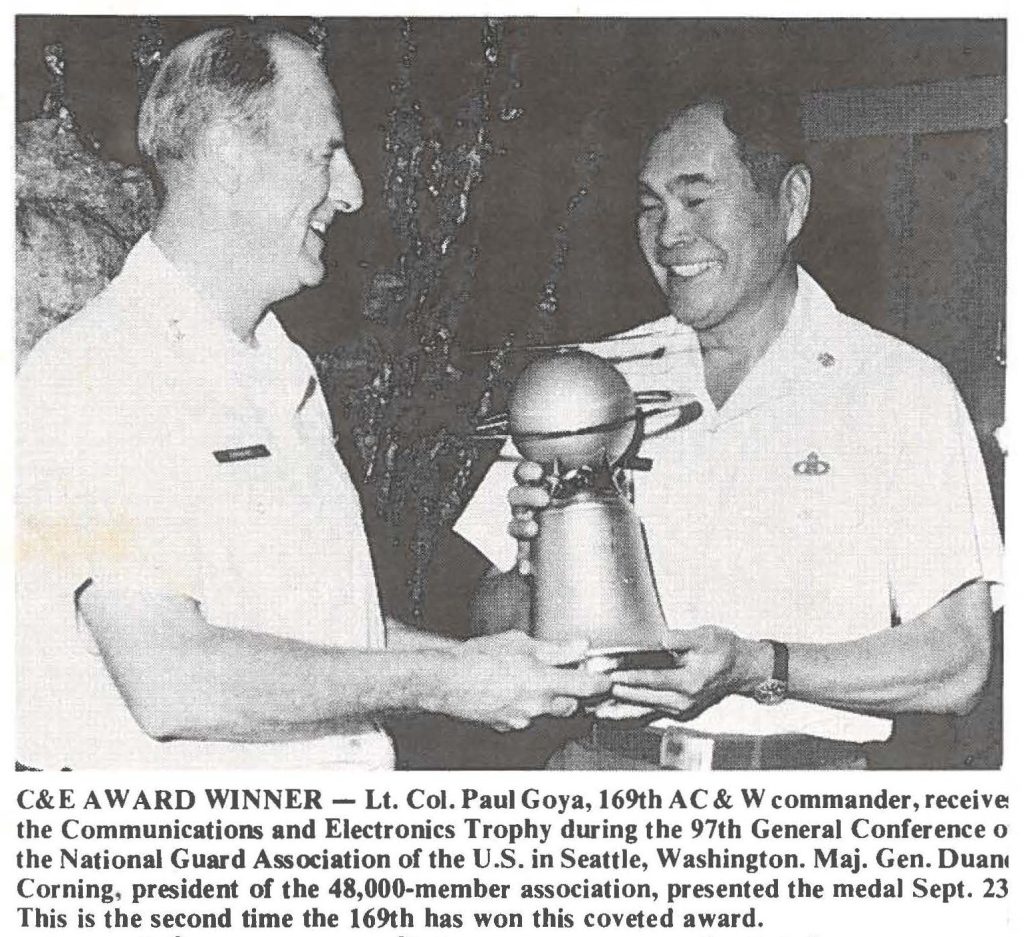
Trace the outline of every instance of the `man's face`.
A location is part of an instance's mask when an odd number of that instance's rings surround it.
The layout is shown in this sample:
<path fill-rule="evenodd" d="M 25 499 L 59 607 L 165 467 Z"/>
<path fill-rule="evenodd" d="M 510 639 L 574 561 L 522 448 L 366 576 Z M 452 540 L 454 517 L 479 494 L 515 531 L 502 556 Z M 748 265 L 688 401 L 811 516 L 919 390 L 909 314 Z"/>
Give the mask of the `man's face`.
<path fill-rule="evenodd" d="M 251 177 L 239 198 L 252 229 L 245 240 L 253 245 L 251 270 L 264 283 L 271 302 L 320 283 L 325 273 L 322 257 L 327 229 L 336 211 L 355 212 L 362 204 L 362 183 L 345 149 L 336 96 L 331 85 L 311 53 L 280 43 L 274 53 L 278 70 L 266 141 L 255 141 Z"/>
<path fill-rule="evenodd" d="M 676 319 L 700 331 L 713 327 L 744 309 L 760 307 L 785 260 L 787 245 L 785 227 L 776 192 L 757 193 L 747 169 L 735 152 L 735 138 L 722 121 L 719 107 L 703 104 L 686 112 L 651 143 L 639 176 L 638 240 L 644 255 Z"/>

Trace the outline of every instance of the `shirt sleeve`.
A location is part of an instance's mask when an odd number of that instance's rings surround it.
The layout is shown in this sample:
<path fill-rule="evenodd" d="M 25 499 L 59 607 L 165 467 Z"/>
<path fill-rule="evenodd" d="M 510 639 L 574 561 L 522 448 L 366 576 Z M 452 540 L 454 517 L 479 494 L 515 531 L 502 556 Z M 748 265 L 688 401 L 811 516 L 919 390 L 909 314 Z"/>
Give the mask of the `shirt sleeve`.
<path fill-rule="evenodd" d="M 971 419 L 951 378 L 941 366 L 931 362 L 932 367 L 912 381 L 905 382 L 897 401 L 895 457 L 889 488 L 890 584 L 893 608 L 900 621 L 909 621 L 925 612 L 965 583 L 980 579 L 991 584 L 995 608 L 1001 603 L 1002 545 L 984 465 Z"/>
<path fill-rule="evenodd" d="M 194 537 L 194 486 L 182 473 L 183 461 L 174 429 L 158 423 L 135 389 L 111 373 L 84 375 L 82 363 L 73 355 L 66 360 L 29 362 L 19 378 L 17 411 L 18 427 L 17 489 L 20 562 L 26 575 L 30 572 L 59 593 L 62 601 L 74 602 L 75 592 L 88 580 L 117 588 L 201 597 L 200 565 Z"/>
<path fill-rule="evenodd" d="M 476 548 L 497 568 L 503 571 L 509 570 L 515 565 L 517 553 L 517 542 L 508 532 L 508 525 L 511 519 L 508 492 L 515 485 L 514 470 L 518 460 L 514 446 L 507 442 L 500 457 L 489 470 L 454 526 L 454 530 Z"/>

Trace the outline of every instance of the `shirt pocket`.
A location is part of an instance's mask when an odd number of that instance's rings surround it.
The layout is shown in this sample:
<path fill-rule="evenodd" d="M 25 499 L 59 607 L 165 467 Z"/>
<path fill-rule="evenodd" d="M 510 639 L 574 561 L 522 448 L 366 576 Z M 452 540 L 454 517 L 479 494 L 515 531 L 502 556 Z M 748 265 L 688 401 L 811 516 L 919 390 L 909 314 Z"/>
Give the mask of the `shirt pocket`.
<path fill-rule="evenodd" d="M 847 455 L 837 447 L 815 446 L 805 440 L 789 445 L 780 435 L 772 449 L 751 454 L 734 466 L 728 483 L 719 492 L 715 541 L 717 558 L 711 561 L 721 564 L 727 555 L 739 578 L 750 588 L 769 589 L 790 595 L 798 605 L 818 604 L 812 593 L 822 599 L 861 565 L 858 556 L 864 551 L 866 488 Z"/>
<path fill-rule="evenodd" d="M 232 449 L 215 450 L 216 453 L 235 453 L 247 450 L 256 454 L 219 459 L 213 451 L 208 457 L 212 462 L 206 474 L 210 483 L 210 508 L 213 516 L 229 518 L 232 526 L 266 517 L 273 502 L 282 457 L 268 443 L 262 442 Z"/>
<path fill-rule="evenodd" d="M 795 533 L 804 532 L 831 540 L 840 538 L 864 524 L 863 486 L 839 472 L 813 477 L 808 477 L 794 472 L 781 486 L 784 503 L 780 507 L 780 513 L 791 531 Z"/>
<path fill-rule="evenodd" d="M 254 438 L 218 440 L 198 455 L 204 467 L 201 476 L 204 482 L 196 506 L 196 524 L 200 533 L 204 589 L 203 608 L 212 623 L 227 627 L 242 627 L 263 630 L 265 616 L 259 597 L 276 569 L 267 562 L 269 549 L 280 539 L 275 532 L 284 500 L 289 498 L 288 484 L 283 483 L 281 453 L 273 440 L 253 434 Z M 264 446 L 269 455 L 218 460 L 214 453 L 254 448 Z"/>

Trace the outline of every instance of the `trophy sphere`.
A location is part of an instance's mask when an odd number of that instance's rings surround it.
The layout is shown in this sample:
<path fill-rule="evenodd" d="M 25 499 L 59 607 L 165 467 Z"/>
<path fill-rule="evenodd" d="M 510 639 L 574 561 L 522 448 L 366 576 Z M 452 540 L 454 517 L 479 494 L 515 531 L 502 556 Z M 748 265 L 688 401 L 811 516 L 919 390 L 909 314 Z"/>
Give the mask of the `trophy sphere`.
<path fill-rule="evenodd" d="M 635 431 L 637 409 L 633 393 L 627 381 L 615 367 L 598 356 L 578 349 L 560 351 L 534 361 L 522 371 L 513 389 L 508 408 L 512 440 L 523 457 L 542 464 L 552 464 L 556 458 L 564 469 L 599 466 L 606 458 L 612 465 L 627 451 Z"/>

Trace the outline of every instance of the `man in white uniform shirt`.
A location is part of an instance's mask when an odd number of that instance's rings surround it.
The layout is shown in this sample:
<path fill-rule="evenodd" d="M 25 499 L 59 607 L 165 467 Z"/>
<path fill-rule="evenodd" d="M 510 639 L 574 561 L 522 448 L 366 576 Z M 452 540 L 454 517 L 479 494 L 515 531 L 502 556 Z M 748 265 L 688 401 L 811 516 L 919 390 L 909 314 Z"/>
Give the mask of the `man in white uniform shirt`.
<path fill-rule="evenodd" d="M 615 674 L 615 698 L 677 717 L 637 729 L 599 720 L 590 738 L 573 744 L 551 761 L 555 767 L 862 767 L 865 743 L 889 737 L 892 715 L 905 712 L 967 713 L 977 701 L 990 667 L 991 585 L 1000 578 L 1000 539 L 976 437 L 958 392 L 942 366 L 911 347 L 838 312 L 822 288 L 795 261 L 792 249 L 810 206 L 811 174 L 798 155 L 799 124 L 764 97 L 702 100 L 677 112 L 653 137 L 640 170 L 637 231 L 642 252 L 666 298 L 670 315 L 591 349 L 618 359 L 634 390 L 663 389 L 696 394 L 704 415 L 688 427 L 645 441 L 641 453 L 653 459 L 652 472 L 634 472 L 635 502 L 648 536 L 651 559 L 678 664 L 675 669 Z M 498 463 L 455 528 L 504 569 L 516 563 L 516 541 L 487 529 L 513 482 L 509 466 Z M 523 462 L 517 469 L 510 534 L 526 544 L 538 531 L 531 511 L 548 503 L 538 466 Z"/>
<path fill-rule="evenodd" d="M 393 746 L 375 722 L 380 713 L 435 711 L 505 729 L 523 728 L 538 714 L 570 715 L 581 697 L 607 689 L 608 683 L 552 666 L 581 648 L 552 647 L 515 635 L 457 645 L 383 619 L 356 491 L 334 448 L 330 417 L 308 356 L 288 339 L 269 305 L 323 279 L 324 235 L 336 212 L 354 212 L 362 204 L 362 185 L 346 152 L 336 95 L 313 48 L 289 33 L 245 28 L 210 31 L 181 44 L 162 64 L 139 114 L 139 146 L 158 171 L 166 193 L 152 232 L 135 245 L 120 275 L 84 310 L 46 336 L 29 357 L 19 377 L 18 755 L 28 765 L 51 767 L 392 767 Z"/>

